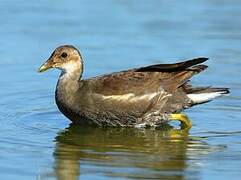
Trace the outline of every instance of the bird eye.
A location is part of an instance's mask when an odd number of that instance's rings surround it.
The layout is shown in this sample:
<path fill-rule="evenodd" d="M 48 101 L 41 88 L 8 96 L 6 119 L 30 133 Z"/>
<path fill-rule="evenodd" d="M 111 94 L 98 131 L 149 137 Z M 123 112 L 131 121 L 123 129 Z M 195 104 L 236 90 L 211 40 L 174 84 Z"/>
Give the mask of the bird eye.
<path fill-rule="evenodd" d="M 66 58 L 68 56 L 66 52 L 63 52 L 61 55 L 62 58 Z"/>

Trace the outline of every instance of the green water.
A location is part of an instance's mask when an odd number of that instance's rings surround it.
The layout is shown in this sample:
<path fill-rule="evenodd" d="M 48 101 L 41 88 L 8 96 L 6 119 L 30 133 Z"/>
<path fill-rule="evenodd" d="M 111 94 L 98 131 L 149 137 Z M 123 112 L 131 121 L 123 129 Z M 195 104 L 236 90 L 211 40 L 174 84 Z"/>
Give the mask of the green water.
<path fill-rule="evenodd" d="M 241 171 L 241 80 L 241 2 L 237 0 L 224 0 L 216 1 L 200 0 L 194 1 L 116 0 L 46 1 L 1 0 L 0 5 L 0 35 L 1 71 L 0 85 L 0 180 L 31 179 L 142 179 L 240 179 Z M 95 128 L 74 126 L 58 111 L 54 101 L 54 91 L 59 72 L 55 70 L 40 75 L 35 71 L 49 56 L 53 49 L 62 44 L 72 44 L 80 48 L 85 62 L 84 78 L 106 73 L 156 63 L 168 63 L 200 56 L 205 56 L 211 58 L 207 63 L 209 69 L 195 77 L 192 81 L 194 85 L 208 85 L 228 87 L 232 90 L 230 96 L 224 97 L 209 103 L 194 107 L 185 112 L 193 122 L 193 128 L 188 132 L 180 130 L 178 124 L 174 123 L 159 130 L 118 129 L 114 128 Z"/>

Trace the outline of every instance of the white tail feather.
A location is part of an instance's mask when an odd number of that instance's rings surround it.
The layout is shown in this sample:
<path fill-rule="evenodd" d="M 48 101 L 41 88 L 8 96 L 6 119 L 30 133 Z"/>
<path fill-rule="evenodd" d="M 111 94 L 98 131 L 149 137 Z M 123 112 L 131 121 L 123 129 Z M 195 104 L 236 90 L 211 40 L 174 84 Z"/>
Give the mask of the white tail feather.
<path fill-rule="evenodd" d="M 206 102 L 218 97 L 224 95 L 222 94 L 226 94 L 225 92 L 221 91 L 219 92 L 212 92 L 208 93 L 192 94 L 187 94 L 188 98 L 190 98 L 195 104 L 202 103 Z"/>

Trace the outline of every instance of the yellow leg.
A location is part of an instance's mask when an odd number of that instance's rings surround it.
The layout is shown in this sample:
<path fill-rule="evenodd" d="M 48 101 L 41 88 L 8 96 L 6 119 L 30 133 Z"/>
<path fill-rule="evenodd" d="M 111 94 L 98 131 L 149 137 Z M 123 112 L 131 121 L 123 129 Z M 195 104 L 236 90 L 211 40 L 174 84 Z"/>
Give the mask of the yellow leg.
<path fill-rule="evenodd" d="M 182 122 L 181 123 L 181 128 L 186 129 L 190 129 L 192 126 L 192 124 L 190 120 L 186 115 L 181 113 L 176 113 L 178 114 L 171 114 L 170 119 L 170 120 L 174 120 Z"/>

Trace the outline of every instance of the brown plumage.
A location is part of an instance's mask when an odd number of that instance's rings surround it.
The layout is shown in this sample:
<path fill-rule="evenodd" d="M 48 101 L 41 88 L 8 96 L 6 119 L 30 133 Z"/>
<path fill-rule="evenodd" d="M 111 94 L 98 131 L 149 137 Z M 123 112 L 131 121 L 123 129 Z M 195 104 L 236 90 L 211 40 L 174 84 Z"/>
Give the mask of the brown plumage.
<path fill-rule="evenodd" d="M 55 96 L 57 105 L 61 112 L 73 122 L 81 124 L 90 124 L 102 126 L 137 126 L 141 124 L 156 126 L 168 121 L 171 113 L 179 112 L 194 105 L 209 101 L 215 97 L 228 93 L 228 88 L 192 87 L 188 82 L 193 75 L 205 70 L 208 66 L 200 64 L 208 59 L 202 57 L 174 64 L 159 64 L 123 71 L 82 80 L 81 78 L 83 70 L 83 61 L 79 52 L 75 47 L 68 45 L 57 47 L 45 64 L 41 66 L 39 71 L 41 72 L 53 67 L 58 68 L 62 71 L 57 84 Z"/>

